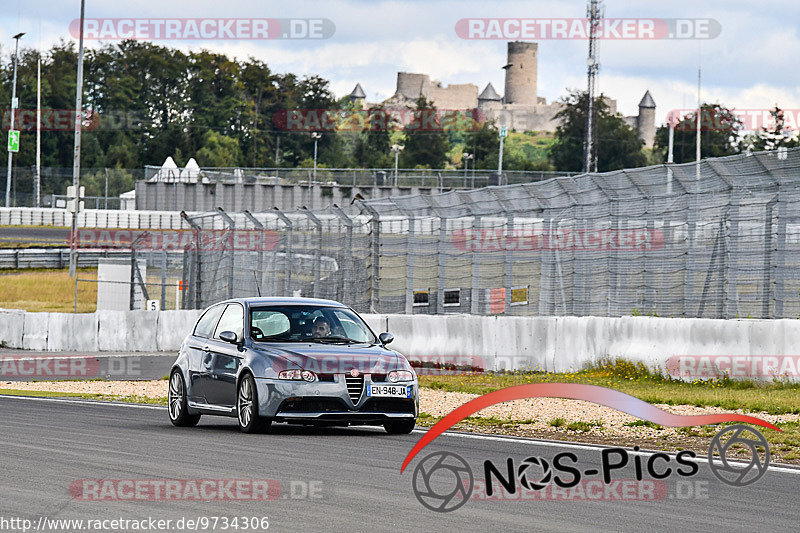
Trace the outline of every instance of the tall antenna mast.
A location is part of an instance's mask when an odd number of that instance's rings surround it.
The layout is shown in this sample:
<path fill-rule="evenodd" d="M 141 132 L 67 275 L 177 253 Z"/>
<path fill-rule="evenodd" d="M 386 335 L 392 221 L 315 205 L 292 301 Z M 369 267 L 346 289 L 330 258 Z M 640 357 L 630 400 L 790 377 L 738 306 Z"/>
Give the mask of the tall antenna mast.
<path fill-rule="evenodd" d="M 584 143 L 584 154 L 583 172 L 588 172 L 592 170 L 593 148 L 593 121 L 596 77 L 599 66 L 597 55 L 597 34 L 600 22 L 603 16 L 601 12 L 601 0 L 589 0 L 587 7 L 587 17 L 589 20 L 589 52 L 587 60 L 587 85 L 588 83 L 587 98 L 586 129 Z"/>

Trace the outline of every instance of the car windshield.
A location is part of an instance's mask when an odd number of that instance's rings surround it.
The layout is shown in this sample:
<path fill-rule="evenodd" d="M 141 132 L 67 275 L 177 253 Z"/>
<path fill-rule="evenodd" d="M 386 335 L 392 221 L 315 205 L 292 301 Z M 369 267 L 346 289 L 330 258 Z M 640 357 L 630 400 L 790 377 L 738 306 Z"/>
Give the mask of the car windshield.
<path fill-rule="evenodd" d="M 249 329 L 251 337 L 254 341 L 273 342 L 287 342 L 374 343 L 378 340 L 361 318 L 349 309 L 345 308 L 308 305 L 283 305 L 250 308 Z"/>

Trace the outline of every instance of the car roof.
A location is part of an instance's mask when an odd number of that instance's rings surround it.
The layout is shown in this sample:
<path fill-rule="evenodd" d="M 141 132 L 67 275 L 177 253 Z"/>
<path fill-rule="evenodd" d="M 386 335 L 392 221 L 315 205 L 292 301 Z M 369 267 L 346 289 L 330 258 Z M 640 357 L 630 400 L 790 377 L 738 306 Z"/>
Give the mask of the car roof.
<path fill-rule="evenodd" d="M 247 305 L 251 307 L 263 305 L 312 305 L 334 307 L 348 307 L 342 303 L 331 300 L 311 298 L 293 297 L 250 297 L 246 298 L 236 298 L 227 300 L 219 303 L 234 302 L 239 302 Z"/>

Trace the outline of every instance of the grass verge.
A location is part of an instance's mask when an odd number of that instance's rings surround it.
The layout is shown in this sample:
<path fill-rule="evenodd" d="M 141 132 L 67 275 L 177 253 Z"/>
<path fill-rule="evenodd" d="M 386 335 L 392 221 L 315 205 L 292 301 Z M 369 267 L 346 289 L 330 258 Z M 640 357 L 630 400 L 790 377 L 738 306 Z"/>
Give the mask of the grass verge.
<path fill-rule="evenodd" d="M 32 312 L 73 312 L 75 303 L 75 280 L 69 277 L 68 269 L 0 269 L 0 308 L 21 309 Z M 78 282 L 78 294 L 77 311 L 81 313 L 96 311 L 97 293 L 97 283 Z M 97 268 L 80 268 L 77 276 L 82 279 L 97 279 Z"/>
<path fill-rule="evenodd" d="M 37 391 L 13 389 L 0 389 L 0 395 L 13 396 L 21 396 L 51 398 L 74 398 L 101 401 L 108 401 L 128 403 L 159 405 L 167 405 L 167 397 L 154 398 L 138 395 L 124 396 L 108 394 L 90 393 L 76 393 L 45 391 Z"/>
<path fill-rule="evenodd" d="M 423 375 L 419 376 L 420 386 L 445 391 L 484 394 L 507 387 L 524 384 L 558 382 L 592 384 L 606 387 L 629 394 L 650 403 L 673 405 L 711 406 L 731 410 L 741 409 L 748 411 L 776 414 L 800 414 L 800 384 L 788 382 L 765 383 L 724 379 L 709 381 L 686 382 L 655 374 L 642 365 L 621 361 L 610 361 L 580 371 L 567 373 L 525 372 L 503 373 L 473 373 L 446 375 Z"/>

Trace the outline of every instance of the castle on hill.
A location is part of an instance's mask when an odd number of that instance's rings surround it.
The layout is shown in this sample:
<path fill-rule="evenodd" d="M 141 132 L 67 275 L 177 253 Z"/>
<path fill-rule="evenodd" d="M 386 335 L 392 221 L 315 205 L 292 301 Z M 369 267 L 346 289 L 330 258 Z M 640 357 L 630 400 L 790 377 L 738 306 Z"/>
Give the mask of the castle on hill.
<path fill-rule="evenodd" d="M 555 131 L 558 124 L 555 115 L 565 107 L 558 102 L 547 103 L 546 99 L 537 95 L 538 65 L 538 43 L 514 41 L 508 43 L 505 73 L 505 123 L 508 128 L 519 131 Z M 480 94 L 477 85 L 471 83 L 444 85 L 439 81 L 431 79 L 428 74 L 398 72 L 395 95 L 381 103 L 387 107 L 404 107 L 413 108 L 417 99 L 422 95 L 438 109 L 457 110 L 479 109 L 488 120 L 493 120 L 500 125 L 504 99 L 489 82 Z M 652 148 L 655 135 L 655 101 L 647 90 L 638 105 L 638 115 L 622 117 L 626 123 L 637 130 L 646 147 Z M 369 107 L 376 104 L 366 103 L 366 93 L 358 83 L 350 96 L 352 100 L 361 102 L 363 107 Z M 613 115 L 617 113 L 617 101 L 606 97 L 605 101 Z"/>

